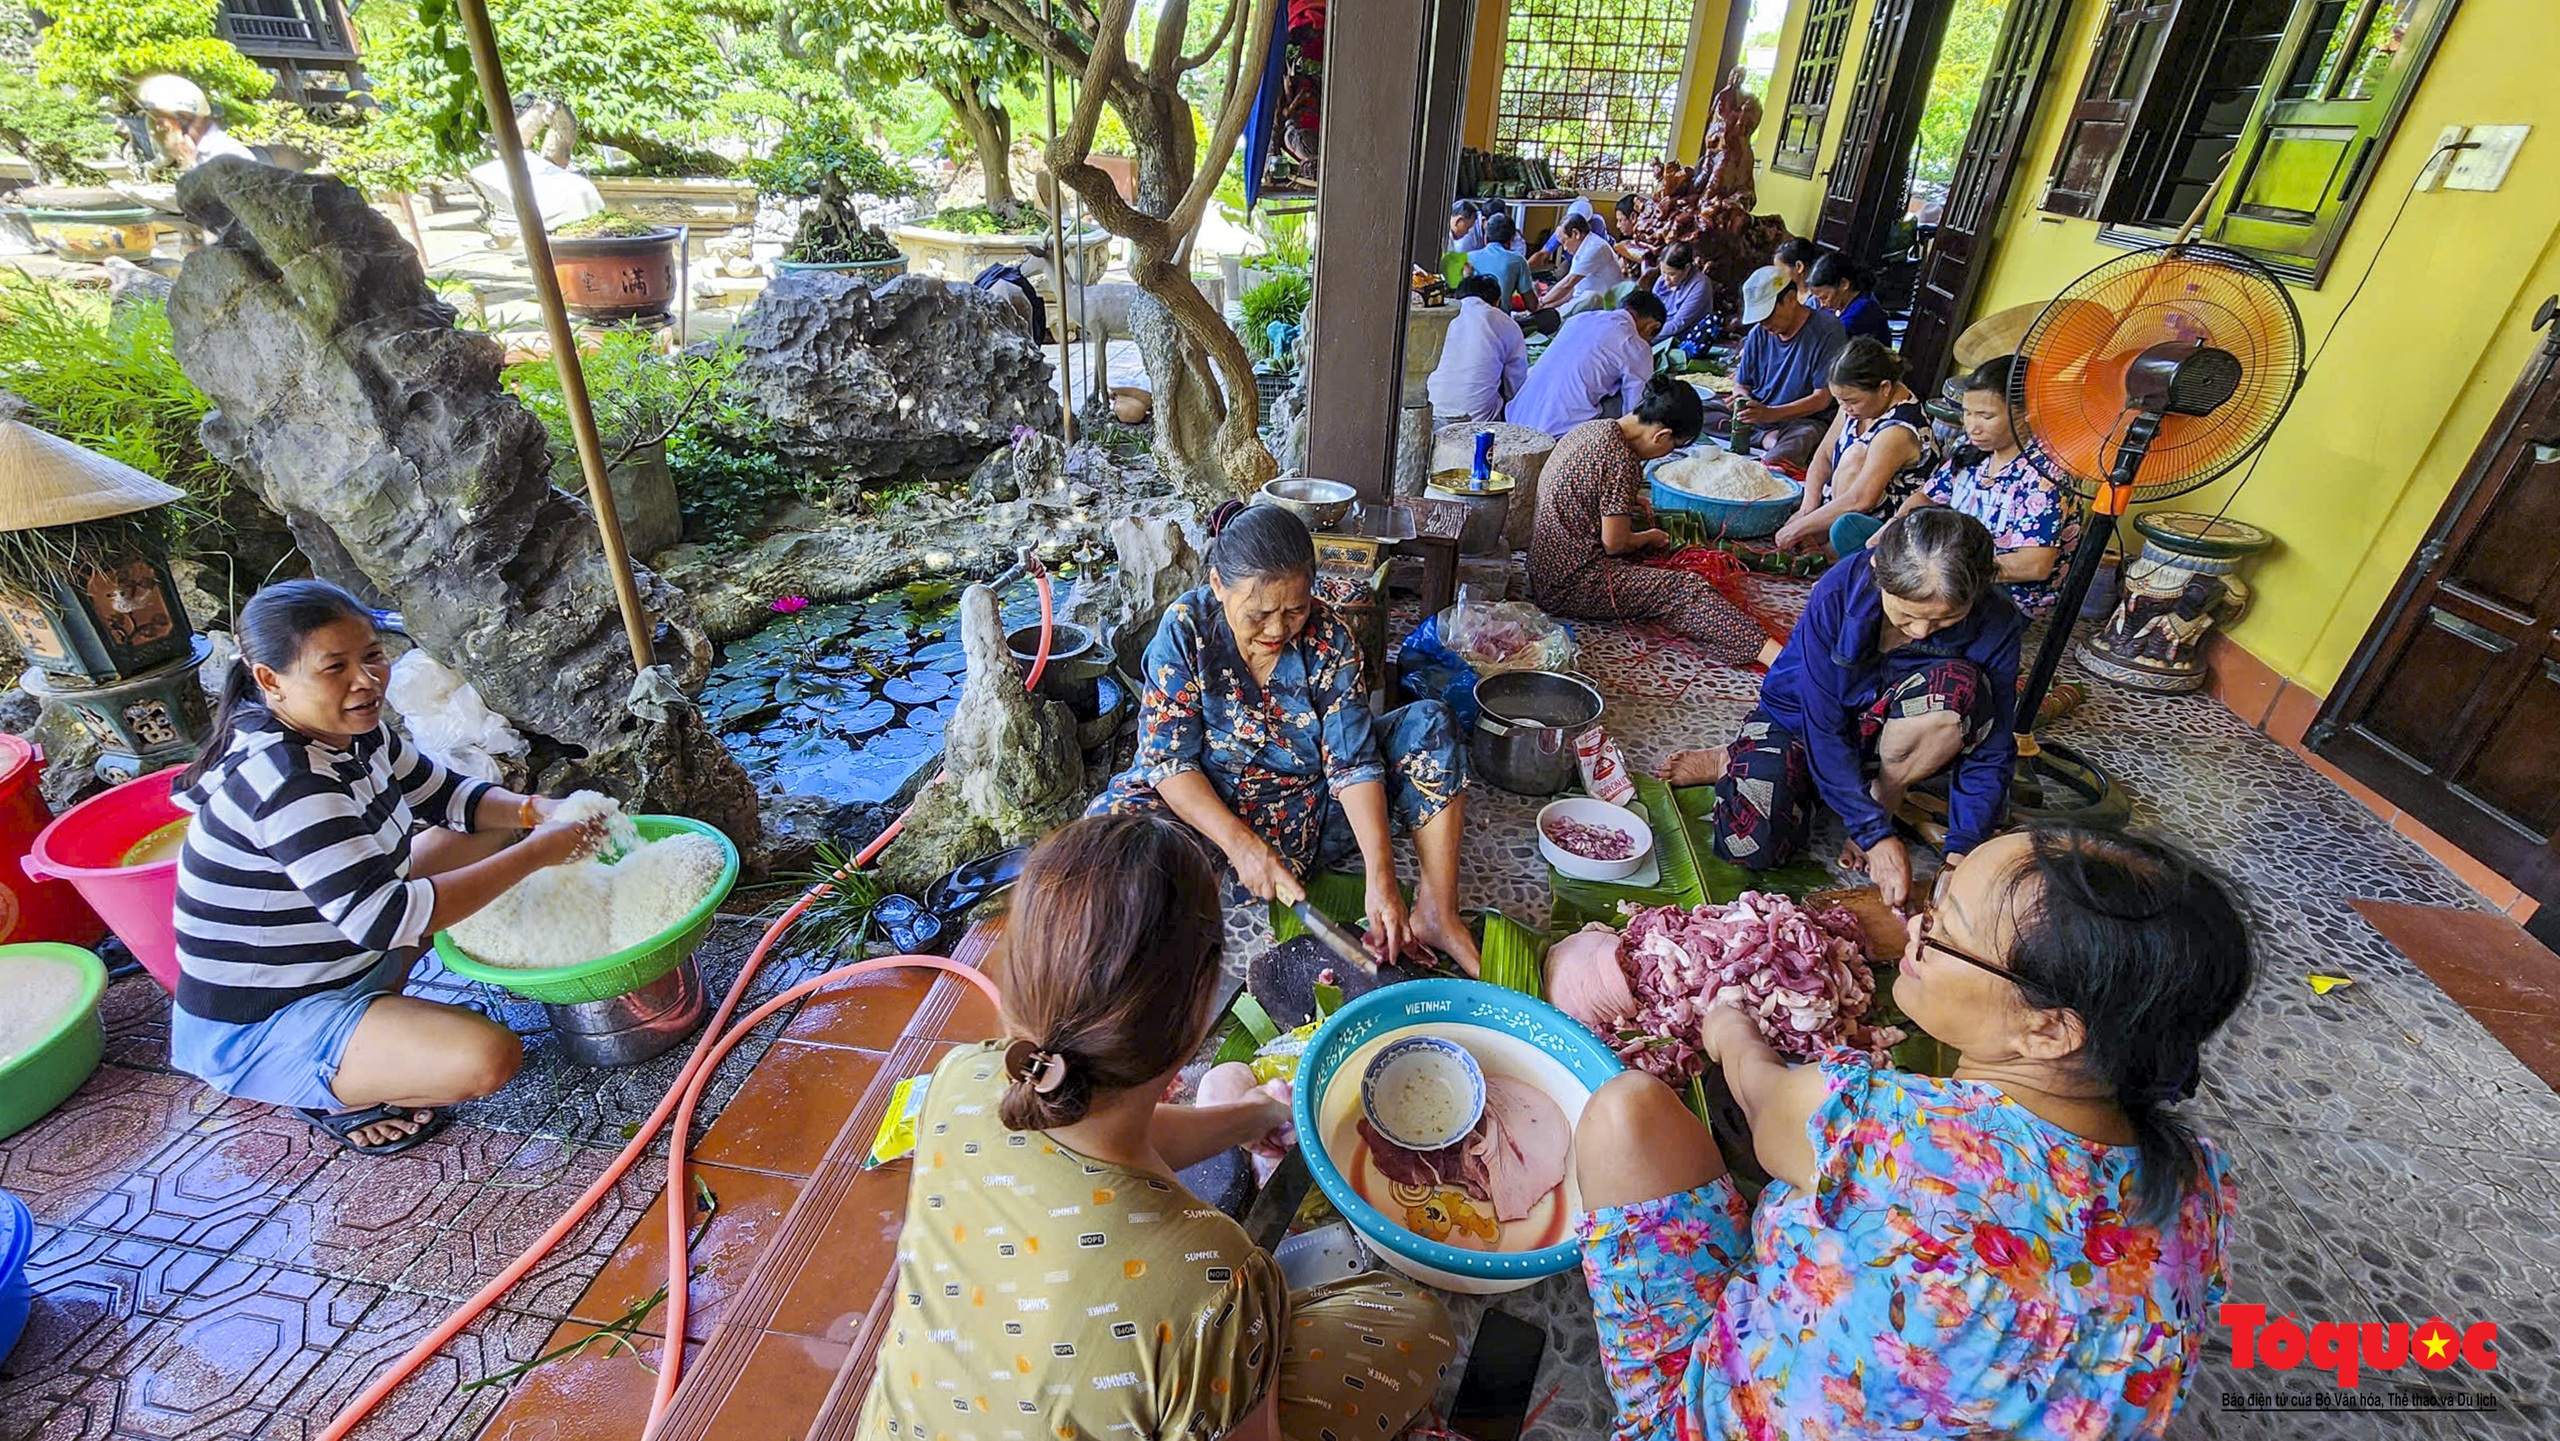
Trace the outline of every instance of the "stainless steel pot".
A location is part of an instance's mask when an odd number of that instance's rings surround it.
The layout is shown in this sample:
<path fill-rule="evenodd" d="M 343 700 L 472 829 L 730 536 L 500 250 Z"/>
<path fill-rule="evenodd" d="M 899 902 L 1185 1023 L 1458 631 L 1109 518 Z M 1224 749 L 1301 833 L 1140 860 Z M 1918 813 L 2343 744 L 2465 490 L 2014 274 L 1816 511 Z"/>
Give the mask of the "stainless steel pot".
<path fill-rule="evenodd" d="M 1523 670 L 1484 677 L 1474 688 L 1478 715 L 1470 740 L 1470 757 L 1478 774 L 1515 794 L 1551 796 L 1573 783 L 1577 770 L 1574 739 L 1600 720 L 1604 699 L 1590 680 L 1575 674 Z"/>

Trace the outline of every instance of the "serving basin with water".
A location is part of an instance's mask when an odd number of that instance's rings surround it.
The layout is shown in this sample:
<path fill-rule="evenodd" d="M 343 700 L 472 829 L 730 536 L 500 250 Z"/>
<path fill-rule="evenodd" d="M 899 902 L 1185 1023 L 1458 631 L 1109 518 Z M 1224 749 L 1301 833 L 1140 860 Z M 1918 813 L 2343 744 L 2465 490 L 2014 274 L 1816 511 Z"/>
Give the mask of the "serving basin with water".
<path fill-rule="evenodd" d="M 1318 1030 L 1301 1057 L 1292 1109 L 1303 1155 L 1317 1186 L 1354 1229 L 1395 1268 L 1418 1281 L 1458 1293 L 1489 1294 L 1519 1289 L 1578 1265 L 1581 1250 L 1571 1233 L 1571 1217 L 1581 1209 L 1570 1156 L 1546 1231 L 1561 1233 L 1530 1250 L 1475 1250 L 1427 1239 L 1372 1203 L 1346 1174 L 1358 1161 L 1362 1081 L 1373 1058 L 1400 1039 L 1437 1036 L 1463 1045 L 1486 1074 L 1523 1082 L 1544 1093 L 1573 1125 L 1593 1093 L 1624 1066 L 1592 1032 L 1540 999 L 1479 981 L 1430 978 L 1383 987 L 1351 1001 Z"/>

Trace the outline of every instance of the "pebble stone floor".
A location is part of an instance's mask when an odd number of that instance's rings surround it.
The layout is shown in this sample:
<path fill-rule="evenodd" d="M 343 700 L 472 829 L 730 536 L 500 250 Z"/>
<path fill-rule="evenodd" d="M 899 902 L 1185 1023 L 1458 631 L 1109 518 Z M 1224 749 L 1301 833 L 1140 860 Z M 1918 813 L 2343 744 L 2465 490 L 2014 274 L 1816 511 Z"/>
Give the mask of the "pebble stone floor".
<path fill-rule="evenodd" d="M 2272 1415 L 2222 1410 L 2221 1392 L 2247 1389 L 2218 1340 L 2172 1434 L 2184 1438 L 2543 1438 L 2560 1434 L 2552 1393 L 2560 1323 L 2560 1207 L 2549 1181 L 2560 1155 L 2560 1100 L 2348 907 L 2353 897 L 2479 909 L 2480 897 L 2291 754 L 2205 697 L 2145 698 L 2100 686 L 2063 733 L 2112 766 L 2136 798 L 2136 822 L 2186 839 L 2239 880 L 2260 933 L 2262 980 L 2212 1052 L 2192 1119 L 2233 1155 L 2244 1197 L 2233 1297 L 2310 1320 L 2497 1321 L 2503 1359 L 2489 1374 L 2403 1372 L 2404 1382 L 2490 1390 L 2497 1412 Z M 36 1212 L 35 1317 L 0 1375 L 0 1438 L 296 1438 L 312 1436 L 379 1369 L 514 1256 L 595 1175 L 664 1088 L 675 1059 L 611 1073 L 566 1065 L 542 1027 L 542 1011 L 428 971 L 427 990 L 491 1010 L 529 1033 L 527 1073 L 419 1151 L 385 1162 L 337 1152 L 297 1119 L 216 1096 L 167 1068 L 165 997 L 138 975 L 109 990 L 107 1065 L 61 1112 L 0 1146 L 0 1183 Z M 463 1388 L 534 1355 L 655 1196 L 658 1174 L 644 1165 L 498 1309 L 471 1327 L 358 1434 L 369 1437 L 470 1438 L 485 1424 L 504 1387 Z M 1608 694 L 1610 728 L 1638 766 L 1727 735 L 1748 706 L 1756 678 L 1706 663 L 1681 644 L 1613 627 L 1585 626 L 1582 666 Z M 1608 1414 L 1584 1292 L 1571 1275 L 1493 1301 L 1549 1332 L 1530 1441 L 1604 1436 Z M 1478 786 L 1470 792 L 1465 899 L 1543 922 L 1546 878 L 1531 832 L 1536 803 Z M 714 994 L 734 975 L 755 927 L 729 919 L 703 953 Z M 726 1062 L 703 1108 L 707 1124 L 761 1057 L 771 1026 Z M 775 961 L 753 990 L 760 999 L 808 973 L 815 960 Z M 1258 909 L 1232 912 L 1233 954 L 1250 955 L 1264 930 Z M 1753 581 L 1766 609 L 1784 615 L 1801 603 L 1801 585 Z M 2311 970 L 2353 976 L 2355 985 L 2315 997 L 2302 979 Z M 1458 1301 L 1462 1335 L 1485 1303 Z"/>

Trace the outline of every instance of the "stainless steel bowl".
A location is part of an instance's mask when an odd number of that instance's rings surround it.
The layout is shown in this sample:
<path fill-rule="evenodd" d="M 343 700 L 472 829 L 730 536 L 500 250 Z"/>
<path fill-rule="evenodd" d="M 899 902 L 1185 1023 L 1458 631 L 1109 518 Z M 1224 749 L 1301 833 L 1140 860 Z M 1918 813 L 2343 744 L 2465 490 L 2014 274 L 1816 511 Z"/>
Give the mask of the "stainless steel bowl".
<path fill-rule="evenodd" d="M 1308 478 L 1288 478 L 1269 481 L 1258 491 L 1257 500 L 1279 506 L 1295 514 L 1313 531 L 1331 530 L 1339 524 L 1357 498 L 1357 491 L 1350 485 L 1336 481 Z"/>

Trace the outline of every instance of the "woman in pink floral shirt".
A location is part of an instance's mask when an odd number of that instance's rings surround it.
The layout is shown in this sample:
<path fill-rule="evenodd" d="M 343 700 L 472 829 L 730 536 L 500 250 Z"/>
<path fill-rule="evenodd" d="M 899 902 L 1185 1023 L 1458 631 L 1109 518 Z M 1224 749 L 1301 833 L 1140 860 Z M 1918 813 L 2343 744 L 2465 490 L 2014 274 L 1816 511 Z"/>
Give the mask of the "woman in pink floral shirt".
<path fill-rule="evenodd" d="M 1749 1118 L 1755 1154 L 1775 1180 L 1748 1210 L 1705 1129 L 1661 1082 L 1630 1072 L 1594 1096 L 1576 1135 L 1586 1271 L 1619 1410 L 1619 1441 L 1846 1441 L 1917 1436 L 2086 1441 L 2161 1435 L 2180 1401 L 2222 1291 L 2233 1196 L 2221 1152 L 2190 1133 L 2169 1106 L 2193 1090 L 2199 1048 L 2246 994 L 2252 970 L 2245 927 L 2223 883 L 2173 847 L 2140 836 L 2043 828 L 1986 842 L 1942 881 L 1937 906 L 1913 918 L 1893 994 L 1913 1023 L 1961 1053 L 1953 1077 L 1938 1079 L 1847 1060 L 1787 1064 L 1740 1010 L 1712 1010 L 1700 1038 Z"/>

